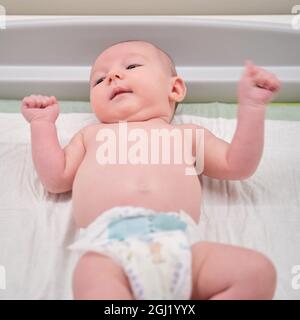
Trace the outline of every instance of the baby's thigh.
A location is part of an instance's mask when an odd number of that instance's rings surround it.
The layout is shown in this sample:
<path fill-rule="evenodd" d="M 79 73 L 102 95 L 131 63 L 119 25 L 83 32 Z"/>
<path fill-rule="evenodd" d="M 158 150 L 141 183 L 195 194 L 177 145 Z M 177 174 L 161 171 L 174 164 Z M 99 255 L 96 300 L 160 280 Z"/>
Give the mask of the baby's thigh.
<path fill-rule="evenodd" d="M 128 279 L 121 266 L 111 258 L 107 256 L 92 252 L 88 252 L 79 259 L 73 274 L 73 294 L 75 299 L 131 299 L 132 296 Z"/>
<path fill-rule="evenodd" d="M 192 247 L 192 276 L 193 282 L 192 299 L 208 299 L 214 295 L 225 290 L 238 283 L 245 283 L 246 280 L 249 283 L 259 281 L 259 277 L 265 279 L 268 272 L 272 278 L 276 270 L 269 259 L 259 252 L 249 249 L 241 247 L 211 242 L 197 242 Z"/>

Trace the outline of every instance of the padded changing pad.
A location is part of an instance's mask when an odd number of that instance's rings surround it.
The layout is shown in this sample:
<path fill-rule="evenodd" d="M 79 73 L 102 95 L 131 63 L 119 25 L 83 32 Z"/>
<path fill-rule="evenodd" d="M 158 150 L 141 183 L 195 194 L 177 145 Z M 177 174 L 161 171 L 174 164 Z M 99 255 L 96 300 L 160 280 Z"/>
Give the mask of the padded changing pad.
<path fill-rule="evenodd" d="M 278 282 L 275 299 L 300 299 L 300 280 L 296 281 L 293 270 L 300 262 L 300 150 L 299 146 L 300 130 L 300 103 L 295 105 L 273 104 L 268 107 L 265 131 L 265 145 L 263 157 L 255 174 L 245 181 L 221 181 L 202 176 L 203 192 L 202 215 L 200 220 L 199 229 L 205 240 L 238 245 L 258 250 L 270 257 L 276 266 L 278 274 Z M 5 289 L 0 288 L 0 299 L 72 299 L 72 271 L 78 258 L 75 253 L 67 250 L 67 246 L 74 241 L 77 233 L 71 213 L 71 192 L 56 195 L 48 193 L 43 187 L 34 169 L 31 155 L 30 128 L 20 112 L 20 101 L 15 100 L 5 101 L 0 99 L 0 264 L 5 270 Z M 236 104 L 211 103 L 207 104 L 180 104 L 172 122 L 200 124 L 230 143 L 236 126 Z M 87 102 L 60 102 L 61 112 L 56 124 L 62 148 L 67 144 L 75 132 L 84 126 L 97 120 L 91 112 Z"/>

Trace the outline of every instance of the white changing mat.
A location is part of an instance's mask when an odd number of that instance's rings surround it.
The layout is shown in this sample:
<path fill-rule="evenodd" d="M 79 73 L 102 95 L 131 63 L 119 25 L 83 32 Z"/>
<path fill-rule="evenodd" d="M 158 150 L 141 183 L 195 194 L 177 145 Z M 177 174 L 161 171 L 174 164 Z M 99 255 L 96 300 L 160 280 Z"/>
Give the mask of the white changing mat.
<path fill-rule="evenodd" d="M 0 113 L 0 266 L 5 267 L 6 279 L 6 290 L 0 288 L 0 299 L 72 299 L 72 271 L 77 260 L 76 254 L 66 249 L 74 240 L 76 235 L 75 225 L 71 214 L 71 192 L 57 195 L 48 193 L 41 184 L 32 164 L 29 126 L 20 113 Z M 300 122 L 294 121 L 266 120 L 265 143 L 264 155 L 256 173 L 246 181 L 220 181 L 202 176 L 203 188 L 203 201 L 200 229 L 205 240 L 239 245 L 258 250 L 268 255 L 274 262 L 278 272 L 278 283 L 275 299 L 300 299 L 300 289 L 293 289 L 292 284 L 293 277 L 292 270 L 293 266 L 300 265 L 300 185 L 300 151 L 299 147 L 300 129 Z M 231 141 L 236 123 L 236 119 L 207 118 L 190 115 L 176 115 L 173 123 L 193 122 L 201 124 L 226 141 Z M 58 134 L 62 147 L 67 144 L 74 133 L 87 124 L 96 121 L 91 113 L 61 113 L 56 123 Z"/>

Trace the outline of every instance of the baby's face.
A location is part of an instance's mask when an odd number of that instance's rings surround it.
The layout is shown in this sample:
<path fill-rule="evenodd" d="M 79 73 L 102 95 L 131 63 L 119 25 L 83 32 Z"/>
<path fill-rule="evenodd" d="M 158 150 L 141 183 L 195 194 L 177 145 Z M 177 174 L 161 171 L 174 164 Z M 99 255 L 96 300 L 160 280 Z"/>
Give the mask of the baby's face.
<path fill-rule="evenodd" d="M 90 97 L 92 108 L 98 119 L 104 123 L 112 123 L 120 121 L 142 121 L 155 118 L 159 118 L 167 120 L 171 118 L 174 111 L 174 103 L 169 103 L 172 99 L 172 76 L 167 66 L 164 64 L 155 48 L 147 43 L 131 42 L 117 44 L 104 51 L 96 60 L 91 72 L 90 85 Z M 116 88 L 121 88 L 129 92 L 118 94 L 112 98 L 112 96 Z"/>

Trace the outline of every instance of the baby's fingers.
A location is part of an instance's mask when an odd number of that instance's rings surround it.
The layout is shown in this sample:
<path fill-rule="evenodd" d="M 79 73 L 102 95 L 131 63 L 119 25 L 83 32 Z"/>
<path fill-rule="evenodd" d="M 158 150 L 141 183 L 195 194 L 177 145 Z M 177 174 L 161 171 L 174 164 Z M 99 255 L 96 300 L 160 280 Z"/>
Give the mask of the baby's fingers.
<path fill-rule="evenodd" d="M 50 97 L 46 96 L 42 96 L 41 98 L 42 102 L 42 106 L 41 107 L 43 108 L 48 106 L 57 104 L 57 101 L 55 97 L 53 96 Z"/>
<path fill-rule="evenodd" d="M 279 79 L 275 76 L 274 79 L 273 78 L 270 84 L 270 90 L 274 92 L 275 92 L 279 91 L 281 87 L 281 83 Z"/>
<path fill-rule="evenodd" d="M 258 69 L 251 60 L 245 60 L 245 74 L 250 77 L 254 76 L 258 71 Z"/>
<path fill-rule="evenodd" d="M 25 97 L 23 100 L 22 106 L 23 105 L 27 108 L 40 108 L 42 104 L 41 96 L 39 95 L 30 95 L 32 96 Z"/>
<path fill-rule="evenodd" d="M 51 96 L 50 98 L 49 96 L 49 104 L 51 105 L 58 104 L 57 100 L 55 96 Z"/>
<path fill-rule="evenodd" d="M 29 96 L 25 97 L 22 101 L 22 106 L 25 108 L 34 108 L 35 106 L 35 100 L 32 96 Z"/>
<path fill-rule="evenodd" d="M 254 82 L 257 87 L 272 91 L 274 92 L 279 90 L 280 88 L 280 82 L 274 74 L 267 72 L 263 72 L 265 71 L 261 72 L 255 77 Z"/>
<path fill-rule="evenodd" d="M 48 107 L 46 106 L 50 103 L 48 102 L 49 98 L 48 97 L 40 95 L 38 95 L 37 98 L 37 102 L 38 108 L 43 108 Z"/>

